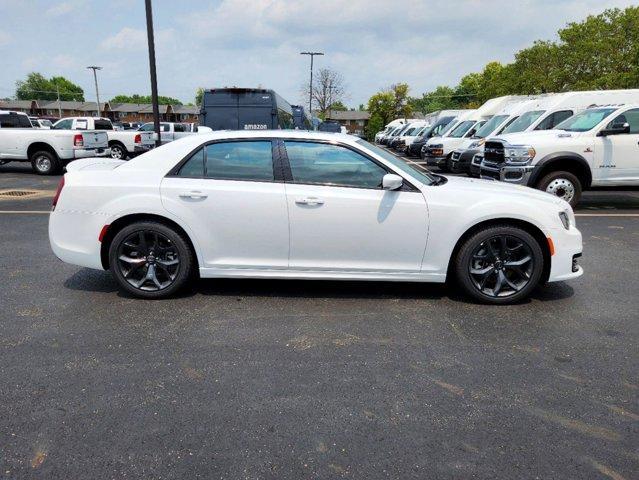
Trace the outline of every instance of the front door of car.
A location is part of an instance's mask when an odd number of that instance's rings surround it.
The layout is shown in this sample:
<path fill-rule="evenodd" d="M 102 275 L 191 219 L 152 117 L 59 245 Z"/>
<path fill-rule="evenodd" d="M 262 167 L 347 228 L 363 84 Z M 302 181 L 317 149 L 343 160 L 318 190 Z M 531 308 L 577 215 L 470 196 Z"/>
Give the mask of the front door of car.
<path fill-rule="evenodd" d="M 287 175 L 286 192 L 290 222 L 290 268 L 303 270 L 352 271 L 415 272 L 420 270 L 427 239 L 428 219 L 426 204 L 422 193 L 406 184 L 402 190 L 384 190 L 381 186 L 383 176 L 389 171 L 370 158 L 346 146 L 325 142 L 284 140 L 283 165 Z"/>
<path fill-rule="evenodd" d="M 284 185 L 281 181 L 279 169 L 273 167 L 272 144 L 270 139 L 247 141 L 225 141 L 209 143 L 196 150 L 174 171 L 162 180 L 161 191 L 163 204 L 166 209 L 190 228 L 196 240 L 201 259 L 200 268 L 223 269 L 279 269 L 288 267 L 289 239 L 288 215 Z"/>
<path fill-rule="evenodd" d="M 595 149 L 596 167 L 599 180 L 604 183 L 622 184 L 628 182 L 635 182 L 639 175 L 639 108 L 634 108 L 621 113 L 605 126 L 604 129 L 610 129 L 628 124 L 630 128 L 630 132 L 596 137 Z"/>

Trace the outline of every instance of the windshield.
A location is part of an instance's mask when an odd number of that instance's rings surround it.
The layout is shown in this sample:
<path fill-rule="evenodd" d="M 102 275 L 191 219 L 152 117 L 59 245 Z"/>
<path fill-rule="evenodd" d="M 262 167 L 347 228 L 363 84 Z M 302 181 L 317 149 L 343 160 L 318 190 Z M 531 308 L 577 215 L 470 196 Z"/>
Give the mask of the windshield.
<path fill-rule="evenodd" d="M 509 133 L 521 132 L 525 130 L 537 120 L 545 111 L 541 110 L 539 111 L 531 111 L 527 112 L 522 115 L 515 121 L 506 128 L 502 133 L 506 134 Z"/>
<path fill-rule="evenodd" d="M 450 134 L 449 137 L 456 138 L 460 138 L 464 136 L 476 122 L 473 120 L 467 120 L 469 121 L 464 121 L 459 124 L 458 125 Z"/>
<path fill-rule="evenodd" d="M 489 120 L 474 134 L 472 138 L 484 138 L 489 135 L 505 121 L 508 117 L 508 115 L 499 115 L 493 117 Z"/>
<path fill-rule="evenodd" d="M 376 146 L 362 139 L 355 141 L 384 159 L 390 163 L 397 169 L 411 176 L 426 185 L 434 183 L 436 179 L 426 171 L 418 169 L 399 159 L 399 158 L 383 149 Z"/>
<path fill-rule="evenodd" d="M 457 125 L 459 124 L 455 121 L 457 119 L 451 119 L 449 123 L 447 123 L 443 129 L 439 132 L 438 136 L 443 136 L 447 134 L 451 129 Z"/>
<path fill-rule="evenodd" d="M 554 129 L 577 132 L 584 132 L 592 129 L 603 120 L 617 110 L 616 108 L 600 108 L 596 109 L 589 109 L 581 112 L 571 117 L 557 125 Z"/>

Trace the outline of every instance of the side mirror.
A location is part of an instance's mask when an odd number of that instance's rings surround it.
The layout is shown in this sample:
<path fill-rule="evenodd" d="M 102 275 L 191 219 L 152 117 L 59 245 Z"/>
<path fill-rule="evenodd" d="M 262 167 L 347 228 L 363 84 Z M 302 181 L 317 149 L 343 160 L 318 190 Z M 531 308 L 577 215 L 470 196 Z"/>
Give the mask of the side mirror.
<path fill-rule="evenodd" d="M 403 178 L 395 174 L 387 174 L 383 176 L 382 183 L 382 188 L 386 190 L 396 190 L 402 187 L 403 183 Z"/>
<path fill-rule="evenodd" d="M 613 124 L 610 128 L 602 129 L 598 134 L 598 136 L 606 136 L 613 135 L 626 134 L 630 133 L 630 127 L 628 122 L 623 124 Z"/>

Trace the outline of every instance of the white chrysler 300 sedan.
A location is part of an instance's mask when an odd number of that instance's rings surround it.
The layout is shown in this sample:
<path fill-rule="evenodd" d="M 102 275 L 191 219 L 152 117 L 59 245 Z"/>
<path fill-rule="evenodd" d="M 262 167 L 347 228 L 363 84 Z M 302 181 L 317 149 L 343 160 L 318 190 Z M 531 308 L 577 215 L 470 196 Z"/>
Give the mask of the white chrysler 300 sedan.
<path fill-rule="evenodd" d="M 418 170 L 383 150 L 351 135 L 294 131 L 225 131 L 185 138 L 153 150 L 127 162 L 108 159 L 85 159 L 72 162 L 59 186 L 49 224 L 50 243 L 55 254 L 65 262 L 96 269 L 110 269 L 122 289 L 142 298 L 161 298 L 175 293 L 193 276 L 213 278 L 230 277 L 438 282 L 454 279 L 467 294 L 481 302 L 501 304 L 515 302 L 529 295 L 539 282 L 568 280 L 583 274 L 577 260 L 582 251 L 582 240 L 571 207 L 563 200 L 529 188 L 485 180 L 441 176 Z"/>

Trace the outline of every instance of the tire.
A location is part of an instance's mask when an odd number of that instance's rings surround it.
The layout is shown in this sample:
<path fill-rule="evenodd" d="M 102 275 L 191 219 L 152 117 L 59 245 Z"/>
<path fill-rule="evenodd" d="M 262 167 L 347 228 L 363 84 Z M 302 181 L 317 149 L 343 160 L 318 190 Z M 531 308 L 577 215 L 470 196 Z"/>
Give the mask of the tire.
<path fill-rule="evenodd" d="M 53 175 L 57 173 L 61 170 L 61 165 L 56 155 L 46 150 L 41 150 L 33 153 L 30 158 L 33 171 L 40 175 Z"/>
<path fill-rule="evenodd" d="M 466 294 L 481 303 L 499 305 L 516 303 L 528 297 L 540 282 L 544 268 L 544 259 L 541 247 L 535 238 L 523 229 L 505 224 L 485 228 L 473 234 L 463 242 L 454 259 L 454 270 L 456 279 Z"/>
<path fill-rule="evenodd" d="M 114 143 L 108 146 L 111 150 L 111 158 L 119 160 L 124 160 L 127 158 L 128 154 L 127 149 L 120 143 Z"/>
<path fill-rule="evenodd" d="M 581 197 L 583 187 L 580 180 L 572 173 L 565 171 L 556 171 L 548 174 L 538 181 L 534 187 L 568 201 L 573 209 L 577 204 Z"/>
<path fill-rule="evenodd" d="M 109 262 L 112 273 L 121 288 L 130 294 L 139 298 L 156 299 L 170 297 L 183 288 L 193 275 L 195 262 L 195 257 L 188 241 L 183 235 L 171 227 L 157 221 L 143 221 L 126 226 L 116 234 L 109 248 Z"/>

